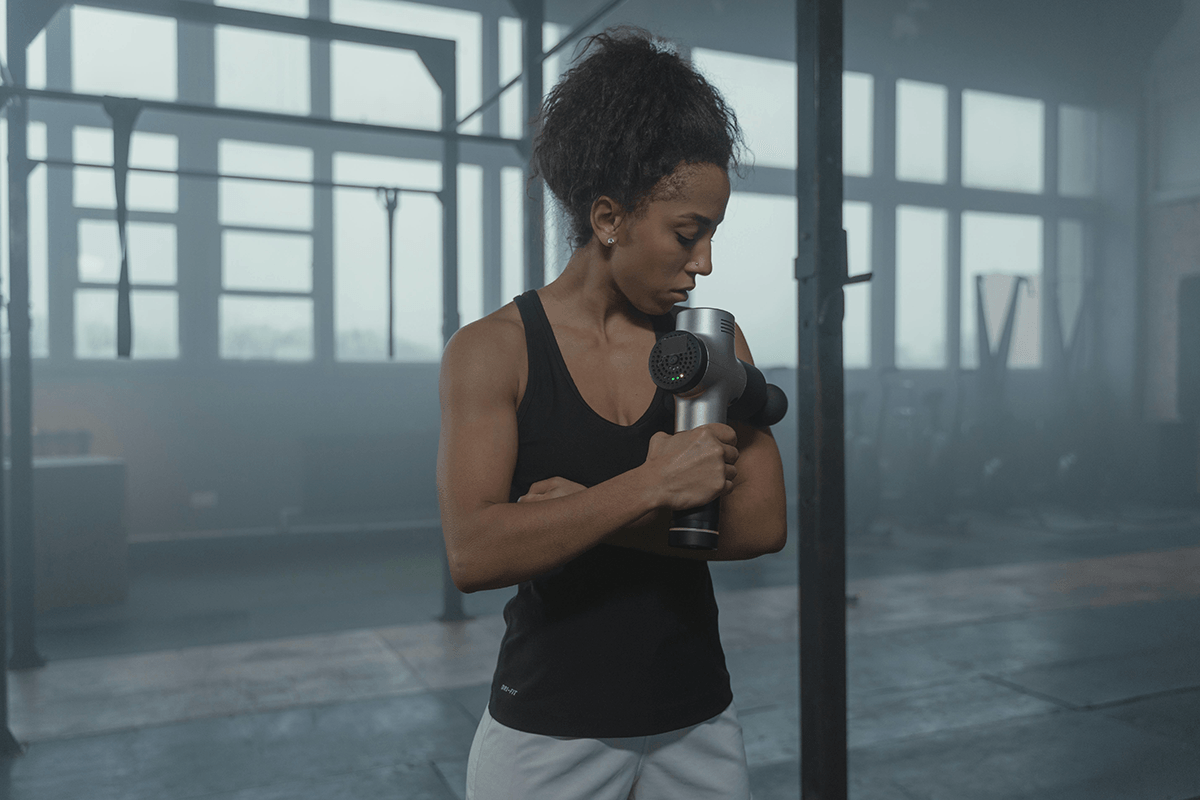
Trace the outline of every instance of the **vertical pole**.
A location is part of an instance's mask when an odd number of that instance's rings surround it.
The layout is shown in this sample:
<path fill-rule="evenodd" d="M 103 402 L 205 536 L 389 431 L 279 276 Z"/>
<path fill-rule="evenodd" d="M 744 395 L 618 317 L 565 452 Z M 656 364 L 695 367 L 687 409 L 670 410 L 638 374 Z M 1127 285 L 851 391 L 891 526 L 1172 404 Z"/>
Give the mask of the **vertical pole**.
<path fill-rule="evenodd" d="M 521 0 L 520 11 L 523 21 L 523 48 L 522 69 L 524 77 L 525 133 L 523 141 L 526 155 L 531 155 L 535 123 L 540 111 L 543 92 L 543 27 L 545 16 L 545 0 Z M 524 209 L 526 277 L 524 289 L 539 288 L 545 284 L 544 239 L 543 184 L 539 181 L 526 186 Z"/>
<path fill-rule="evenodd" d="M 843 286 L 846 280 L 845 241 L 842 226 L 842 132 L 843 0 L 797 0 L 798 159 L 797 163 L 798 247 L 797 270 L 798 312 L 799 483 L 800 707 L 800 785 L 803 800 L 846 800 L 848 790 L 846 694 L 844 390 L 842 351 Z"/>
<path fill-rule="evenodd" d="M 312 191 L 313 201 L 312 255 L 312 295 L 314 338 L 313 361 L 318 364 L 329 365 L 338 362 L 338 348 L 335 315 L 336 298 L 335 281 L 335 215 L 336 189 L 314 187 Z M 331 41 L 311 36 L 309 40 L 310 108 L 314 116 L 331 117 L 332 104 Z M 313 177 L 315 181 L 334 181 L 333 157 L 336 147 L 333 139 L 322 137 L 313 141 Z M 309 0 L 309 19 L 326 21 L 330 19 L 330 0 Z"/>
<path fill-rule="evenodd" d="M 12 636 L 13 651 L 9 664 L 12 669 L 26 669 L 45 665 L 35 646 L 35 555 L 33 497 L 31 329 L 28 249 L 28 182 L 31 166 L 27 159 L 28 104 L 18 100 L 10 106 L 8 115 L 10 271 L 9 320 L 11 349 L 10 362 L 11 492 L 10 525 Z M 27 79 L 26 48 L 20 29 L 10 13 L 8 32 L 9 68 L 15 84 L 23 87 Z"/>
<path fill-rule="evenodd" d="M 9 729 L 8 686 L 8 590 L 7 544 L 9 527 L 7 522 L 5 484 L 2 458 L 0 458 L 0 758 L 16 755 L 21 752 L 21 747 Z M 4 416 L 3 361 L 0 353 L 0 421 Z M 12 96 L 6 93 L 0 97 L 0 108 L 11 101 Z M 4 428 L 0 424 L 0 455 L 4 452 Z M 6 287 L 0 286 L 0 298 Z"/>
<path fill-rule="evenodd" d="M 378 191 L 384 202 L 385 211 L 387 215 L 387 238 L 388 242 L 387 259 L 388 314 L 387 327 L 387 348 L 389 360 L 394 360 L 395 329 L 395 277 L 394 254 L 395 226 L 395 213 L 398 207 L 399 193 L 399 188 L 381 187 Z"/>
<path fill-rule="evenodd" d="M 443 135 L 442 184 L 440 195 L 442 210 L 443 258 L 442 265 L 443 287 L 443 344 L 447 344 L 460 325 L 459 297 L 458 220 L 458 191 L 459 141 L 457 132 L 456 47 L 451 42 L 447 63 L 441 64 L 437 73 L 442 76 L 439 82 L 442 92 L 442 127 Z M 440 618 L 443 622 L 468 619 L 464 610 L 462 595 L 454 584 L 450 573 L 447 556 L 443 549 L 442 558 L 443 590 L 443 612 Z"/>

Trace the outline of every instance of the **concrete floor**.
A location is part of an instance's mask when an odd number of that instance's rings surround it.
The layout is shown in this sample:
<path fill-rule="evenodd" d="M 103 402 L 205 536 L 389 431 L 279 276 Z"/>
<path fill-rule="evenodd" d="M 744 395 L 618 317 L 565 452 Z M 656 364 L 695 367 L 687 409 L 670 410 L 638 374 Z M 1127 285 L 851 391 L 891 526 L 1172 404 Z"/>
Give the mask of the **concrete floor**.
<path fill-rule="evenodd" d="M 27 747 L 24 755 L 0 763 L 0 797 L 15 800 L 275 800 L 462 798 L 466 758 L 476 722 L 485 704 L 509 590 L 467 596 L 467 622 L 440 624 L 440 568 L 437 531 L 139 544 L 131 552 L 132 592 L 123 606 L 50 612 L 39 620 L 39 648 L 51 663 L 38 670 L 10 673 L 11 728 Z M 974 514 L 937 527 L 881 526 L 848 542 L 848 591 L 858 599 L 848 611 L 850 780 L 853 800 L 1043 800 L 1192 800 L 1200 797 L 1200 513 L 1126 510 L 1113 518 L 1090 519 L 1048 510 L 995 517 Z M 757 800 L 798 797 L 798 697 L 794 539 L 784 552 L 751 562 L 714 565 L 723 634 Z"/>

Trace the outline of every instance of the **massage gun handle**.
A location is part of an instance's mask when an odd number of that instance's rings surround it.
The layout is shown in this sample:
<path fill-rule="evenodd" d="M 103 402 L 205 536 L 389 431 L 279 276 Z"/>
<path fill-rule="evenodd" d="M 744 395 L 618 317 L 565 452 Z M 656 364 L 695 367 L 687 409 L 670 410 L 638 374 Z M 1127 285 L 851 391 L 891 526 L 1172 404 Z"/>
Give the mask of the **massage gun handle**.
<path fill-rule="evenodd" d="M 673 547 L 707 550 L 716 550 L 718 545 L 719 516 L 720 512 L 720 499 L 718 498 L 701 507 L 674 512 L 667 543 Z"/>

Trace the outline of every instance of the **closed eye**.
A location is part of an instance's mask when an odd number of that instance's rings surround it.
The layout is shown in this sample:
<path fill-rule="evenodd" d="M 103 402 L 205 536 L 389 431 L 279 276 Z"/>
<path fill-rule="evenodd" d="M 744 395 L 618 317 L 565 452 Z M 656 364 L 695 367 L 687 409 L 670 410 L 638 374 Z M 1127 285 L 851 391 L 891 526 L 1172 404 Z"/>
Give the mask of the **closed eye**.
<path fill-rule="evenodd" d="M 677 238 L 681 244 L 685 245 L 690 245 L 695 243 L 697 237 L 688 238 L 682 235 L 677 233 Z"/>

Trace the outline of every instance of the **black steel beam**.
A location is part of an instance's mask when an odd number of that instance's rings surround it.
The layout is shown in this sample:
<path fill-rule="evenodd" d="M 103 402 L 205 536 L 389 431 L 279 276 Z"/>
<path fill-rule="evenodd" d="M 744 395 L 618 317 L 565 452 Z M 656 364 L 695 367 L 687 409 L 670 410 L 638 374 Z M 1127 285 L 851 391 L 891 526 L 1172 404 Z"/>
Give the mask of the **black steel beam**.
<path fill-rule="evenodd" d="M 846 688 L 844 388 L 842 321 L 847 270 L 843 224 L 842 126 L 843 0 L 796 0 L 798 146 L 797 174 L 798 244 L 797 272 L 798 311 L 799 543 L 800 781 L 803 800 L 846 800 L 848 791 Z"/>
<path fill-rule="evenodd" d="M 255 110 L 165 101 L 138 99 L 145 111 L 187 114 L 259 122 L 329 128 L 350 132 L 411 136 L 429 139 L 445 139 L 449 137 L 481 143 L 520 147 L 523 141 L 482 134 L 463 134 L 452 131 L 417 129 L 386 125 Z M 28 88 L 17 86 L 9 89 L 14 94 L 35 99 L 103 105 L 107 96 L 82 93 Z"/>
<path fill-rule="evenodd" d="M 448 44 L 453 49 L 453 42 L 421 36 L 337 23 L 322 19 L 281 15 L 202 3 L 191 0 L 74 0 L 71 4 L 171 18 L 182 21 L 211 25 L 221 25 L 281 33 L 328 41 L 340 41 L 414 51 L 424 60 L 428 55 L 443 57 Z"/>
<path fill-rule="evenodd" d="M 11 580 L 11 636 L 13 649 L 8 665 L 14 669 L 34 668 L 45 664 L 35 647 L 35 620 L 33 474 L 32 434 L 33 428 L 30 290 L 28 239 L 28 178 L 31 166 L 27 160 L 28 105 L 24 102 L 12 102 L 8 104 L 9 228 L 10 282 L 8 293 L 10 344 L 10 443 L 11 465 L 10 479 L 11 501 L 9 512 L 9 552 L 12 559 Z M 24 85 L 27 72 L 25 49 L 20 42 L 21 32 L 10 27 L 8 32 L 9 68 L 14 81 Z"/>

